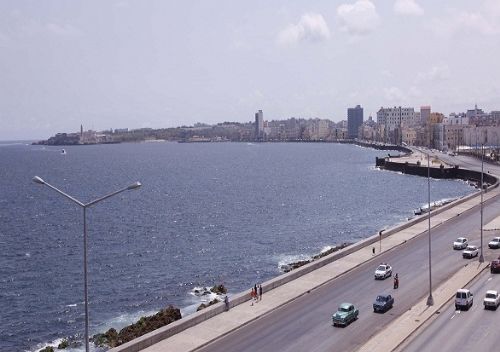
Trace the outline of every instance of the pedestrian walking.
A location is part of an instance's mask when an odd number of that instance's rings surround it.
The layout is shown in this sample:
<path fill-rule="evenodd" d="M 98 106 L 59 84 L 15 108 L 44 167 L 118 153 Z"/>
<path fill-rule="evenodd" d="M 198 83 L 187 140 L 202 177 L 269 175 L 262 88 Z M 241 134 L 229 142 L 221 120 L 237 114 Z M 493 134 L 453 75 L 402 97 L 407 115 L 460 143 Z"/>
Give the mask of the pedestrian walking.
<path fill-rule="evenodd" d="M 254 295 L 254 297 L 257 302 L 258 299 L 258 288 L 256 283 L 254 286 L 255 297 Z"/>
<path fill-rule="evenodd" d="M 263 293 L 262 289 L 262 285 L 259 285 L 259 299 L 262 300 L 262 291 Z"/>
<path fill-rule="evenodd" d="M 375 247 L 372 247 L 372 255 L 375 255 Z"/>
<path fill-rule="evenodd" d="M 398 289 L 399 285 L 399 278 L 397 272 L 394 278 L 394 289 Z"/>
<path fill-rule="evenodd" d="M 225 310 L 228 311 L 229 309 L 229 299 L 227 295 L 226 295 L 224 299 L 225 306 Z"/>
<path fill-rule="evenodd" d="M 251 291 L 251 306 L 253 306 L 255 298 L 255 293 L 256 295 L 254 288 L 252 288 Z"/>

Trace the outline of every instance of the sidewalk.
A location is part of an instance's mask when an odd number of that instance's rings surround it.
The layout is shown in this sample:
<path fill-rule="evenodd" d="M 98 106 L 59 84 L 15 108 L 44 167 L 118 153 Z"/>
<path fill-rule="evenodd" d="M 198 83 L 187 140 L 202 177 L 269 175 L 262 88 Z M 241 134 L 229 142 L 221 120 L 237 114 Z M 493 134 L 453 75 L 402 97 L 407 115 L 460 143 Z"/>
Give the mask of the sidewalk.
<path fill-rule="evenodd" d="M 373 258 L 372 251 L 372 244 L 361 249 L 272 290 L 263 293 L 263 300 L 252 304 L 248 301 L 233 307 L 229 311 L 217 315 L 194 326 L 141 350 L 147 352 L 163 352 L 168 351 L 183 352 L 192 351 L 245 325 L 306 293 L 310 290 L 323 284 Z M 422 221 L 385 238 L 382 242 L 382 253 L 387 251 L 426 231 L 428 227 L 428 221 Z M 435 227 L 479 204 L 479 197 L 474 197 L 466 201 L 431 217 L 431 227 Z M 436 308 L 443 299 L 449 300 L 449 286 L 455 291 L 457 286 L 462 286 L 462 275 L 459 279 L 456 274 L 446 285 L 436 291 Z M 415 319 L 413 315 L 408 318 L 406 314 L 397 320 L 405 326 L 405 334 L 415 328 L 410 322 Z M 500 189 L 496 188 L 484 194 L 484 201 L 500 194 Z M 110 351 L 136 351 L 140 349 L 127 348 L 128 343 Z M 419 309 L 421 301 L 411 314 L 428 314 L 429 311 Z M 469 265 L 466 276 L 477 275 L 476 271 L 472 270 L 473 265 Z M 375 351 L 370 339 L 364 351 Z M 378 351 L 388 351 L 391 349 L 383 348 Z M 142 337 L 147 340 L 147 335 L 156 333 L 153 332 Z M 377 242 L 376 248 L 379 255 L 379 247 Z M 381 344 L 378 339 L 375 344 Z"/>

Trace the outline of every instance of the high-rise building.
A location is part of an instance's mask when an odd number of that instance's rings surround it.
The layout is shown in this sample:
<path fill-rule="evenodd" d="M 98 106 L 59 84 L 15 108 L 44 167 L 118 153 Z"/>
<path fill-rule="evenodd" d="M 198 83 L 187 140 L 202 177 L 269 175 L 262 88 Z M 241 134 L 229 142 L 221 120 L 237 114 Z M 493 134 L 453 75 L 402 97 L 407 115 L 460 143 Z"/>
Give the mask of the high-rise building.
<path fill-rule="evenodd" d="M 420 123 L 422 124 L 426 124 L 428 121 L 430 117 L 431 111 L 431 107 L 429 106 L 421 106 L 420 111 Z"/>
<path fill-rule="evenodd" d="M 256 112 L 255 115 L 255 140 L 262 140 L 264 135 L 264 129 L 263 114 L 262 110 L 258 110 L 257 114 Z"/>
<path fill-rule="evenodd" d="M 348 112 L 347 110 L 348 115 L 347 120 L 348 138 L 357 138 L 358 136 L 358 132 L 359 128 L 363 123 L 363 108 L 359 105 L 355 106 L 357 107 L 352 108 L 348 108 Z"/>

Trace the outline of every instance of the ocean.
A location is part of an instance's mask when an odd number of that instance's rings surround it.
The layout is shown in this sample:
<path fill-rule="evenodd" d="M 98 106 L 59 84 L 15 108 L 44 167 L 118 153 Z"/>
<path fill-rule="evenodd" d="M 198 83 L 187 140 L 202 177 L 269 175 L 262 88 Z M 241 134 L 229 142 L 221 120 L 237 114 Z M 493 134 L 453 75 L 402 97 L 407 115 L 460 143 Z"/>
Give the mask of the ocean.
<path fill-rule="evenodd" d="M 11 142 L 0 144 L 0 319 L 0 351 L 35 351 L 68 337 L 81 341 L 84 330 L 83 277 L 83 213 L 81 208 L 47 187 L 31 182 L 35 175 L 85 203 L 139 181 L 144 185 L 137 190 L 127 191 L 94 205 L 87 210 L 90 334 L 103 332 L 112 327 L 118 329 L 171 304 L 182 309 L 183 315 L 192 313 L 201 302 L 210 298 L 196 295 L 195 289 L 223 283 L 233 295 L 278 275 L 281 265 L 309 257 L 337 244 L 358 241 L 413 216 L 413 210 L 427 202 L 427 179 L 375 169 L 375 157 L 387 155 L 387 151 L 378 151 L 351 145 L 323 143 L 148 143 L 54 147 Z M 431 180 L 431 200 L 460 197 L 474 192 L 473 188 L 459 180 Z M 83 351 L 83 345 L 67 351 Z"/>

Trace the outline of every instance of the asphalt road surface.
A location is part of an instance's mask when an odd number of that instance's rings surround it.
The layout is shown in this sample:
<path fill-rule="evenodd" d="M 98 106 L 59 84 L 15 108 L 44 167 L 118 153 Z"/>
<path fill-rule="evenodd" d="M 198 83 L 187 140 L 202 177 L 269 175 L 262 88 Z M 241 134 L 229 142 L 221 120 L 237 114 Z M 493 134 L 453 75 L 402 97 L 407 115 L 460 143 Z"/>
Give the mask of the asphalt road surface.
<path fill-rule="evenodd" d="M 375 258 L 284 306 L 254 321 L 200 349 L 202 351 L 237 351 L 241 352 L 290 351 L 352 351 L 357 349 L 371 337 L 384 329 L 393 319 L 406 311 L 420 300 L 428 295 L 429 286 L 428 257 L 428 237 L 425 233 L 392 250 Z M 467 236 L 471 244 L 480 245 L 480 207 L 476 207 L 432 230 L 432 277 L 434 287 L 451 276 L 462 266 L 478 259 L 468 260 L 462 258 L 461 251 L 452 250 L 452 243 L 458 236 Z M 331 316 L 341 302 L 352 302 L 360 311 L 359 319 L 345 328 L 337 328 L 332 326 Z M 379 262 L 386 262 L 393 266 L 395 273 L 399 273 L 400 285 L 399 290 L 394 290 L 392 278 L 381 281 L 374 280 L 374 271 Z M 384 314 L 374 313 L 372 309 L 373 300 L 379 293 L 391 293 L 395 298 L 394 308 Z M 500 214 L 500 197 L 496 197 L 484 204 L 484 225 Z M 493 252 L 486 247 L 490 237 L 484 237 L 485 251 L 485 260 L 490 260 L 500 252 Z"/>
<path fill-rule="evenodd" d="M 397 350 L 408 352 L 427 351 L 438 351 L 442 352 L 453 351 L 500 351 L 500 346 L 498 336 L 498 323 L 500 320 L 500 308 L 495 311 L 483 309 L 483 299 L 487 290 L 491 289 L 500 291 L 500 274 L 490 274 L 489 270 L 483 273 L 473 284 L 468 287 L 474 295 L 474 302 L 472 307 L 467 311 L 456 311 L 454 305 L 454 299 L 441 310 L 440 314 L 431 322 L 427 326 L 423 331 L 407 344 Z M 500 250 L 496 251 L 500 254 Z"/>

